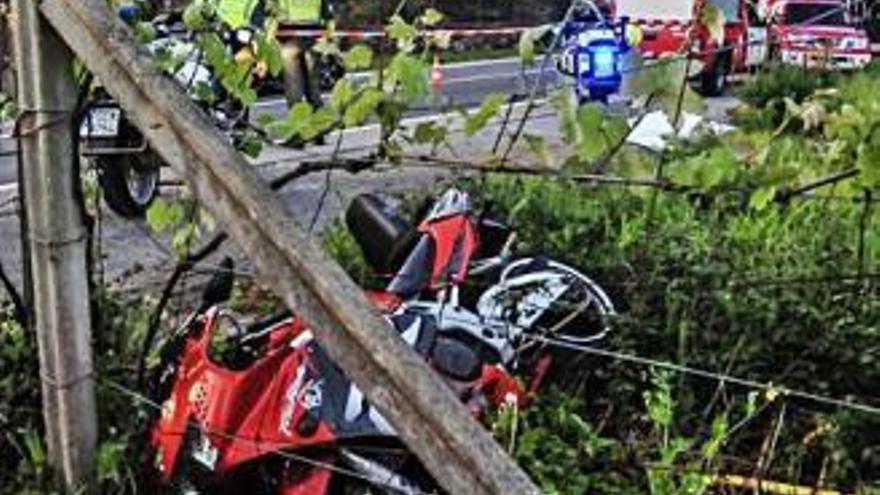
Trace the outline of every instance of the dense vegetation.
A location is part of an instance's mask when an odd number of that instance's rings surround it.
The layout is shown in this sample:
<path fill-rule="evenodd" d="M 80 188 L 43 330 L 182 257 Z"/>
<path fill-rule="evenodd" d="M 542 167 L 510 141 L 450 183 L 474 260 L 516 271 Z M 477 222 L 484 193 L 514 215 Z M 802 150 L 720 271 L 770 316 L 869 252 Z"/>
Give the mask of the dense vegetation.
<path fill-rule="evenodd" d="M 774 68 L 743 89 L 745 99 L 759 106 L 741 108 L 738 122 L 743 129 L 728 137 L 683 146 L 668 159 L 667 171 L 674 180 L 697 188 L 684 193 L 582 187 L 571 183 L 502 178 L 489 180 L 483 189 L 489 199 L 514 216 L 526 249 L 562 255 L 594 276 L 609 290 L 621 313 L 608 349 L 876 405 L 876 385 L 880 379 L 880 240 L 871 203 L 856 200 L 870 196 L 877 154 L 864 160 L 861 179 L 836 184 L 806 196 L 790 197 L 767 176 L 803 182 L 851 166 L 863 156 L 880 119 L 876 98 L 880 83 L 871 73 L 851 78 L 819 78 L 794 68 Z M 514 450 L 520 460 L 551 491 L 561 493 L 701 493 L 706 488 L 687 475 L 689 469 L 708 474 L 739 474 L 810 487 L 829 486 L 872 493 L 880 487 L 880 417 L 785 397 L 684 375 L 656 377 L 645 367 L 594 356 L 580 356 L 576 368 L 581 373 L 579 387 L 541 398 L 542 407 L 524 414 Z M 672 466 L 669 483 L 658 482 L 659 469 Z M 848 126 L 864 125 L 867 132 L 839 129 L 848 114 Z M 670 447 L 669 436 L 686 439 L 679 450 Z M 706 455 L 707 445 L 717 449 L 716 440 L 724 445 L 715 456 Z M 855 148 L 837 141 L 843 136 L 855 140 Z M 657 403 L 666 404 L 668 415 L 658 414 Z"/>

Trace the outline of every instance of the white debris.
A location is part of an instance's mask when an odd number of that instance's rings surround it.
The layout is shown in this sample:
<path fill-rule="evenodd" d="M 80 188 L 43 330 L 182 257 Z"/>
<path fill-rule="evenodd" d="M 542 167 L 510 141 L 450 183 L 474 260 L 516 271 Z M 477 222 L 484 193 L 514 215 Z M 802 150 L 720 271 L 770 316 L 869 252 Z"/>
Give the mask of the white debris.
<path fill-rule="evenodd" d="M 670 117 L 662 109 L 645 115 L 639 123 L 638 118 L 632 118 L 629 122 L 630 126 L 636 125 L 629 137 L 627 142 L 657 152 L 664 150 L 670 137 L 675 136 L 680 139 L 691 139 L 702 131 L 718 135 L 728 133 L 736 128 L 729 125 L 714 121 L 709 121 L 700 115 L 683 112 L 678 132 L 673 126 Z"/>

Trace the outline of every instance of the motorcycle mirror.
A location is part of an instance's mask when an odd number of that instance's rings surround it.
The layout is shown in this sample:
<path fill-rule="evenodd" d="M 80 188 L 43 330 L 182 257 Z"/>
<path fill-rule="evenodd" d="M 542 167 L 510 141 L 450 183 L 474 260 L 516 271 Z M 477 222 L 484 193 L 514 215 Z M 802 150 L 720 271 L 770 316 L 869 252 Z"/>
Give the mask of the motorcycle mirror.
<path fill-rule="evenodd" d="M 213 306 L 226 301 L 231 297 L 234 281 L 234 260 L 230 257 L 225 257 L 221 262 L 217 270 L 208 282 L 203 291 L 202 296 L 202 305 L 206 308 Z"/>

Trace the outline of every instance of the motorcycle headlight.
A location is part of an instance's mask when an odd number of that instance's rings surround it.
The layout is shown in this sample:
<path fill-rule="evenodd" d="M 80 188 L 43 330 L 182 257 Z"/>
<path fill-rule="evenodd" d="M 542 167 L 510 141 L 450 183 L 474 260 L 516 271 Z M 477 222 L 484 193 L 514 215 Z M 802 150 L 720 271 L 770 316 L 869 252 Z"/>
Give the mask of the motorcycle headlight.
<path fill-rule="evenodd" d="M 244 44 L 248 44 L 252 41 L 253 37 L 253 33 L 249 30 L 244 29 L 240 29 L 236 31 L 236 38 L 239 43 Z"/>

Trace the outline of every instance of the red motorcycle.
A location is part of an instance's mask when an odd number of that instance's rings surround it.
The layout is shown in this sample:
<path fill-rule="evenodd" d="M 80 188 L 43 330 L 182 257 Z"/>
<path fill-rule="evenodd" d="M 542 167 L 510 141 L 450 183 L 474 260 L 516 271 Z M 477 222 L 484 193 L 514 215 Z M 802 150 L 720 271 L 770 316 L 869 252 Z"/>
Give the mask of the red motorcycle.
<path fill-rule="evenodd" d="M 303 319 L 289 312 L 245 327 L 236 316 L 218 305 L 230 295 L 232 270 L 221 271 L 207 286 L 201 308 L 161 346 L 159 365 L 152 370 L 151 394 L 163 407 L 151 426 L 150 443 L 157 489 L 175 493 L 223 493 L 247 487 L 249 493 L 285 494 L 368 493 L 436 493 L 437 485 L 400 442 L 392 426 L 366 401 L 364 395 L 327 356 Z M 583 342 L 602 338 L 609 328 L 603 318 L 614 311 L 603 291 L 576 270 L 542 258 L 511 259 L 513 237 L 503 224 L 475 214 L 467 194 L 453 188 L 436 203 L 417 229 L 375 196 L 360 196 L 348 211 L 347 222 L 370 262 L 380 273 L 394 274 L 385 291 L 366 293 L 400 336 L 436 370 L 478 418 L 505 405 L 525 407 L 545 376 L 552 358 L 526 337 L 532 333 L 544 335 L 555 327 L 555 337 Z M 467 282 L 481 277 L 491 280 L 486 290 L 475 296 L 463 295 Z M 526 388 L 510 373 L 523 369 L 530 378 Z"/>

